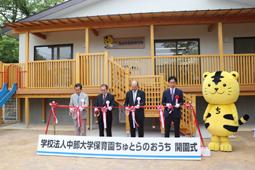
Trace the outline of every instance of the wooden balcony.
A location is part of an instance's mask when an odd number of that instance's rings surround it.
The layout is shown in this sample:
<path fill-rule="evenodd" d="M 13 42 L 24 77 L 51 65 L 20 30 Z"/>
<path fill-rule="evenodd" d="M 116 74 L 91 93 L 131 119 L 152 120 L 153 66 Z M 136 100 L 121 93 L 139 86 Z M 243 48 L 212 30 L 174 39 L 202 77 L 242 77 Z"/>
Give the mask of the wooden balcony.
<path fill-rule="evenodd" d="M 29 62 L 26 64 L 21 63 L 17 64 L 10 64 L 0 63 L 0 68 L 3 72 L 0 72 L 0 83 L 6 82 L 10 85 L 17 82 L 19 88 L 17 94 L 22 96 L 34 93 L 39 95 L 48 94 L 46 95 L 53 94 L 53 90 L 58 95 L 62 93 L 68 95 L 72 92 L 72 88 L 76 82 L 82 83 L 85 87 L 85 91 L 92 96 L 96 95 L 98 87 L 103 83 L 107 83 L 118 98 L 124 98 L 125 93 L 129 88 L 130 77 L 135 76 L 134 79 L 140 76 L 139 81 L 145 81 L 147 76 L 163 76 L 163 80 L 167 81 L 168 76 L 172 75 L 176 76 L 178 80 L 178 85 L 187 93 L 201 94 L 202 74 L 207 71 L 211 72 L 213 71 L 220 70 L 221 61 L 219 55 L 193 55 L 171 56 L 156 56 L 150 57 L 146 56 L 120 57 L 109 57 L 107 52 L 101 53 L 77 54 L 76 59 L 64 60 L 56 60 L 34 61 Z M 241 94 L 247 95 L 250 94 L 255 94 L 255 54 L 223 54 L 223 66 L 225 71 L 237 71 L 240 75 L 239 81 L 241 86 Z"/>
<path fill-rule="evenodd" d="M 69 98 L 73 91 L 73 87 L 76 82 L 80 82 L 85 86 L 84 91 L 91 97 L 96 96 L 99 92 L 99 86 L 103 83 L 107 83 L 117 102 L 122 105 L 124 101 L 126 92 L 129 90 L 131 81 L 135 79 L 139 82 L 140 88 L 146 92 L 146 105 L 153 106 L 161 105 L 161 96 L 163 92 L 167 87 L 167 78 L 171 75 L 177 76 L 178 84 L 184 91 L 186 101 L 191 101 L 195 106 L 196 100 L 195 96 L 201 95 L 202 76 L 204 72 L 211 72 L 219 70 L 222 66 L 226 71 L 238 71 L 240 75 L 241 95 L 255 95 L 255 54 L 233 54 L 220 56 L 218 55 L 187 55 L 179 56 L 125 57 L 109 57 L 107 52 L 103 53 L 95 53 L 77 54 L 76 59 L 66 60 L 60 60 L 34 61 L 23 64 L 8 64 L 0 63 L 1 74 L 0 79 L 1 83 L 6 82 L 10 85 L 14 83 L 18 83 L 18 90 L 16 94 L 16 98 L 25 98 L 28 104 L 28 98 Z M 195 131 L 193 117 L 190 110 L 183 109 L 184 113 L 181 120 L 181 129 L 184 134 L 191 134 Z M 147 108 L 144 115 L 149 118 L 158 117 L 158 111 L 154 108 Z M 126 128 L 128 132 L 128 123 L 126 123 Z"/>
<path fill-rule="evenodd" d="M 178 85 L 187 93 L 191 93 L 201 95 L 201 85 L 203 80 L 202 76 L 204 72 L 211 72 L 221 70 L 221 59 L 220 55 L 184 55 L 180 56 L 162 56 L 148 57 L 144 56 L 140 57 L 116 57 L 113 59 L 123 67 L 129 69 L 131 75 L 146 75 L 150 74 L 159 75 L 163 75 L 165 82 L 171 74 L 176 76 L 178 80 Z M 241 88 L 241 95 L 255 95 L 255 54 L 224 54 L 222 62 L 223 70 L 230 71 L 235 71 L 239 72 L 240 76 L 239 80 Z"/>

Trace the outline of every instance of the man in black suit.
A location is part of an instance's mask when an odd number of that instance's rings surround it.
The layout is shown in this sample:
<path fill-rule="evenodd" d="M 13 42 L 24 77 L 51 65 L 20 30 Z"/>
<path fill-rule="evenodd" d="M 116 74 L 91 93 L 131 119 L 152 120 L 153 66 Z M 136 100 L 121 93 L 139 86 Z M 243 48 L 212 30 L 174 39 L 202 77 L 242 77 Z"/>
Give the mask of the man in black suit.
<path fill-rule="evenodd" d="M 125 106 L 131 108 L 131 107 L 135 108 L 135 121 L 136 123 L 132 122 L 134 121 L 132 117 L 132 111 L 129 111 L 129 121 L 131 137 L 135 137 L 136 135 L 136 127 L 138 130 L 138 135 L 139 137 L 143 137 L 144 135 L 144 108 L 140 106 L 144 106 L 145 104 L 145 92 L 141 90 L 138 89 L 138 82 L 136 81 L 132 81 L 132 90 L 131 90 L 126 93 Z"/>
<path fill-rule="evenodd" d="M 103 83 L 100 87 L 101 94 L 99 94 L 96 98 L 94 106 L 95 107 L 94 112 L 94 116 L 97 117 L 98 121 L 99 129 L 99 136 L 104 136 L 104 128 L 103 111 L 101 110 L 105 109 L 107 110 L 106 113 L 106 133 L 108 137 L 111 137 L 112 135 L 112 108 L 114 105 L 114 97 L 112 94 L 108 93 L 108 85 L 104 84 Z"/>
<path fill-rule="evenodd" d="M 180 137 L 180 128 L 181 110 L 181 106 L 183 103 L 183 93 L 181 89 L 176 88 L 177 80 L 177 78 L 173 76 L 172 76 L 168 78 L 169 88 L 167 89 L 163 92 L 162 103 L 166 107 L 164 111 L 165 125 L 165 137 L 169 137 L 170 132 L 171 122 L 174 122 L 174 129 L 175 137 Z"/>

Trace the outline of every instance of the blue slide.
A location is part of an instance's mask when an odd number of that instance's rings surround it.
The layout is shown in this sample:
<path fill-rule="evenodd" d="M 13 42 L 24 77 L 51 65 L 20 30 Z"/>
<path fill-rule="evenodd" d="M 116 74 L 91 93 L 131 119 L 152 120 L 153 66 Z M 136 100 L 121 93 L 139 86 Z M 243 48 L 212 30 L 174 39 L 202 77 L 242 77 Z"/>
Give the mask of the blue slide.
<path fill-rule="evenodd" d="M 0 108 L 2 108 L 5 103 L 16 93 L 17 88 L 17 84 L 15 82 L 13 85 L 11 90 L 9 91 L 7 87 L 7 85 L 8 84 L 4 83 L 2 88 L 0 92 Z"/>

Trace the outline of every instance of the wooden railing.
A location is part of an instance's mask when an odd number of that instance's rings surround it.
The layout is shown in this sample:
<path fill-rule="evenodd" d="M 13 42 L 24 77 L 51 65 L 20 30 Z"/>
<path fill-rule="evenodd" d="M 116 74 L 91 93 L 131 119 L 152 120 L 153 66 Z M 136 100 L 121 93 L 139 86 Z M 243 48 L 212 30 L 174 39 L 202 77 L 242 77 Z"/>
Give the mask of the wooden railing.
<path fill-rule="evenodd" d="M 111 58 L 109 60 L 109 83 L 110 89 L 115 95 L 117 100 L 123 100 L 125 99 L 125 95 L 129 87 L 129 81 L 128 83 L 129 77 L 129 70 L 128 68 L 124 68 L 122 67 Z"/>
<path fill-rule="evenodd" d="M 157 56 L 155 59 L 156 67 L 155 65 L 156 74 L 163 74 L 166 81 L 170 75 L 175 76 L 176 76 L 178 80 L 178 83 L 180 86 L 185 85 L 197 85 L 202 83 L 202 76 L 204 72 L 208 71 L 212 71 L 219 70 L 220 65 L 219 64 L 219 56 L 213 55 L 189 55 L 187 56 Z"/>
<path fill-rule="evenodd" d="M 180 56 L 155 56 L 155 65 L 154 67 L 155 71 L 155 75 L 163 75 L 165 80 L 172 75 L 177 77 L 180 86 L 201 85 L 203 80 L 202 81 L 202 76 L 204 72 L 211 72 L 220 70 L 220 55 L 182 55 Z M 225 54 L 223 57 L 223 62 L 224 70 L 229 71 L 238 71 L 240 75 L 239 81 L 241 85 L 248 85 L 255 84 L 255 54 Z M 138 57 L 116 57 L 113 59 L 121 65 L 121 66 L 130 68 L 131 72 L 131 75 L 151 75 L 153 69 L 152 62 L 152 57 Z"/>
<path fill-rule="evenodd" d="M 180 86 L 201 85 L 203 73 L 207 71 L 211 72 L 213 71 L 220 70 L 220 55 L 193 55 L 171 56 L 155 56 L 154 62 L 152 62 L 153 57 L 114 57 L 113 60 L 108 58 L 108 52 L 100 53 L 77 54 L 76 59 L 66 60 L 58 60 L 36 61 L 29 62 L 27 66 L 27 70 L 25 70 L 25 64 L 8 64 L 0 63 L 0 80 L 1 84 L 7 81 L 5 78 L 8 77 L 8 82 L 10 84 L 18 82 L 20 88 L 66 88 L 72 87 L 76 82 L 80 82 L 86 86 L 98 86 L 103 83 L 109 83 L 115 91 L 119 98 L 123 98 L 123 89 L 127 89 L 124 86 L 125 69 L 128 69 L 131 76 L 142 76 L 142 78 L 146 79 L 144 75 L 163 75 L 163 79 L 166 80 L 171 75 L 176 76 Z M 225 54 L 222 61 L 223 61 L 224 70 L 231 71 L 235 70 L 239 72 L 240 76 L 239 80 L 241 85 L 255 85 L 255 54 Z M 152 63 L 156 63 L 153 67 Z M 17 76 L 17 71 L 20 74 Z"/>
<path fill-rule="evenodd" d="M 146 105 L 153 106 L 157 106 L 161 104 L 162 95 L 164 90 L 164 83 L 163 76 L 159 75 L 145 75 L 141 76 L 130 76 L 129 81 L 131 87 L 131 83 L 133 79 L 134 80 L 138 81 L 139 85 L 139 89 L 145 91 L 146 95 Z M 147 117 L 155 117 L 152 112 L 156 112 L 157 114 L 156 116 L 158 116 L 158 113 L 157 109 L 153 108 L 148 108 L 144 110 L 150 110 L 146 116 Z"/>
<path fill-rule="evenodd" d="M 3 64 L 0 60 L 0 87 L 1 89 L 4 82 L 4 68 L 3 70 L 4 66 L 4 62 Z"/>
<path fill-rule="evenodd" d="M 255 54 L 228 54 L 224 55 L 224 66 L 225 70 L 230 71 L 237 71 L 239 74 L 239 81 L 241 85 L 248 85 L 255 84 Z"/>
<path fill-rule="evenodd" d="M 182 113 L 180 125 L 181 132 L 184 134 L 192 136 L 195 133 L 196 129 L 195 123 L 194 121 L 194 117 L 191 108 L 183 107 L 182 109 Z M 184 94 L 184 99 L 185 103 L 191 103 L 194 109 L 196 110 L 196 96 L 195 96 L 188 94 Z"/>
<path fill-rule="evenodd" d="M 108 53 L 90 53 L 88 54 L 78 54 L 76 60 L 78 66 L 77 69 L 78 69 L 76 73 L 79 74 L 80 74 L 80 82 L 85 85 L 88 86 L 97 86 L 103 83 L 107 83 L 108 81 Z"/>
<path fill-rule="evenodd" d="M 144 57 L 114 57 L 114 61 L 115 61 L 121 65 L 121 66 L 125 68 L 129 68 L 132 75 L 154 75 L 152 67 L 155 67 L 152 64 L 152 58 L 150 57 L 146 57 L 142 56 Z"/>
<path fill-rule="evenodd" d="M 8 87 L 11 88 L 12 86 L 12 84 L 17 83 L 18 87 L 19 88 L 23 88 L 25 85 L 25 65 L 22 63 L 4 63 L 0 62 L 0 88 L 1 88 L 3 83 L 7 83 Z"/>
<path fill-rule="evenodd" d="M 29 62 L 28 65 L 28 87 L 31 88 L 66 88 L 73 87 L 76 81 L 75 78 L 75 60 L 49 60 L 47 61 L 37 61 Z"/>

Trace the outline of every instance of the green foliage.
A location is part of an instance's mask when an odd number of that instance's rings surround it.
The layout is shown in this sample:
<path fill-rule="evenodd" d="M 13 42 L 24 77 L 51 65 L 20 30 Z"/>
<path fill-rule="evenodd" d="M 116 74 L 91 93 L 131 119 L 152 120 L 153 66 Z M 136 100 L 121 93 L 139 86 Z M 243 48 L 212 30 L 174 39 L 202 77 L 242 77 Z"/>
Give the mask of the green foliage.
<path fill-rule="evenodd" d="M 21 19 L 35 14 L 39 12 L 54 6 L 65 1 L 66 0 L 0 0 L 0 60 L 4 62 L 18 62 L 18 41 L 16 38 L 5 35 L 2 34 L 1 26 L 3 28 L 3 24 L 7 22 L 16 22 L 16 21 Z"/>
<path fill-rule="evenodd" d="M 18 56 L 19 52 L 18 45 L 19 47 L 18 42 L 15 38 L 8 36 L 4 35 L 0 40 L 0 59 L 2 62 L 9 63 L 14 63 L 18 62 Z"/>

